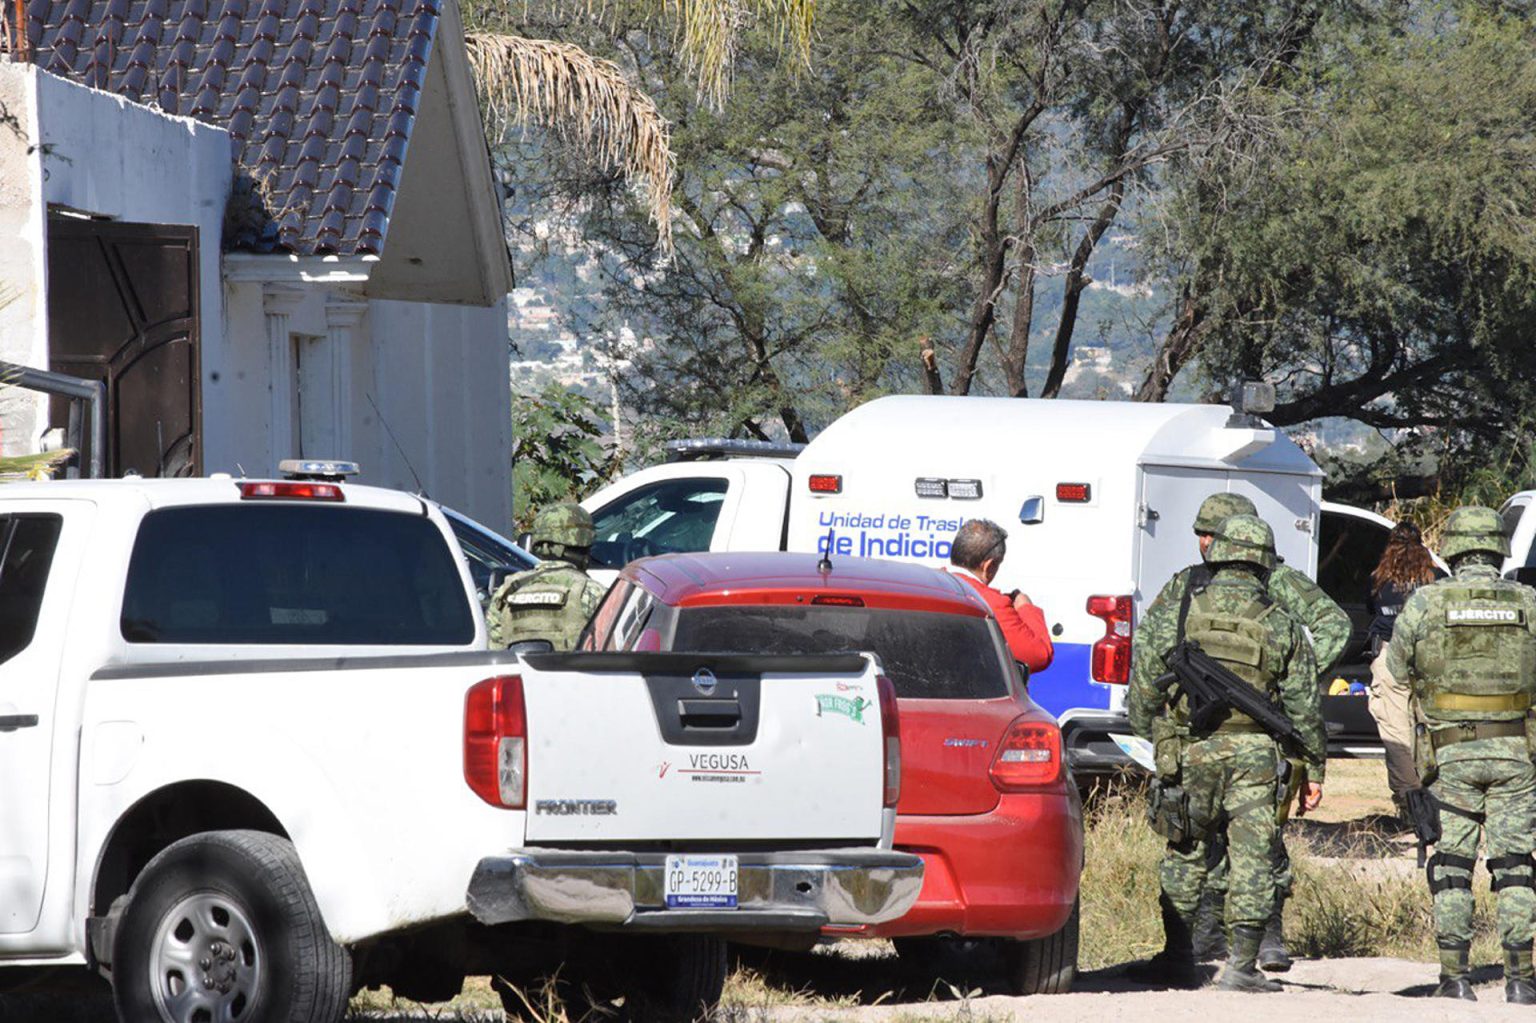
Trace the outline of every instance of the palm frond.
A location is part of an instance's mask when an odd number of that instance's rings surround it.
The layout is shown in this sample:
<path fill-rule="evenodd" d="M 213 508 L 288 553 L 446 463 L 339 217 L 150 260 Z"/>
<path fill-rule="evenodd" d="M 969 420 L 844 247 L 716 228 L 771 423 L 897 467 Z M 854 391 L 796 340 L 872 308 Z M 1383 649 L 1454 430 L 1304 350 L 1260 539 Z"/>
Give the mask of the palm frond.
<path fill-rule="evenodd" d="M 467 38 L 468 53 L 482 94 L 489 134 L 496 139 L 514 123 L 537 123 L 586 148 L 606 167 L 621 170 L 631 182 L 642 188 L 664 246 L 670 246 L 671 196 L 675 166 L 667 124 L 652 99 L 625 78 L 619 67 L 570 44 L 497 33 L 471 33 Z"/>
<path fill-rule="evenodd" d="M 36 480 L 51 478 L 54 472 L 76 454 L 72 449 L 62 449 L 43 453 L 17 456 L 0 457 L 0 482 L 28 479 Z"/>
<path fill-rule="evenodd" d="M 816 0 L 664 0 L 664 10 L 676 18 L 681 54 L 697 78 L 700 95 L 715 108 L 720 107 L 729 88 L 741 34 L 754 19 L 766 17 L 778 29 L 781 43 L 803 64 L 809 64 Z"/>

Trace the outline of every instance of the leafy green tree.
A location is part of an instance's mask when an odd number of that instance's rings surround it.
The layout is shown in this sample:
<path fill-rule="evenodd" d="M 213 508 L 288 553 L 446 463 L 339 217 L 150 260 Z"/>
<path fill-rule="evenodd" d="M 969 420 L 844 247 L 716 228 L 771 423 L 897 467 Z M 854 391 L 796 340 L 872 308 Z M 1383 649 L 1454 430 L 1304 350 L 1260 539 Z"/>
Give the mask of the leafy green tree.
<path fill-rule="evenodd" d="M 517 396 L 513 403 L 514 452 L 513 457 L 514 520 L 519 530 L 528 530 L 537 511 L 548 504 L 577 500 L 615 474 L 616 466 L 604 437 L 608 427 L 600 407 L 588 397 L 553 382 L 536 395 Z"/>
<path fill-rule="evenodd" d="M 1452 9 L 1420 8 L 1405 31 L 1368 30 L 1346 40 L 1281 87 L 1251 100 L 1278 128 L 1254 148 L 1255 159 L 1224 174 L 1220 203 L 1210 180 L 1186 180 L 1172 263 L 1181 274 L 1185 306 L 1142 393 L 1156 400 L 1181 367 L 1210 384 L 1239 376 L 1279 380 L 1282 399 L 1272 418 L 1282 425 L 1342 414 L 1382 429 L 1412 430 L 1449 458 L 1524 431 L 1536 370 L 1532 331 L 1536 318 L 1536 29 L 1526 14 L 1489 12 L 1471 4 Z"/>
<path fill-rule="evenodd" d="M 748 31 L 737 57 L 738 83 L 720 111 L 698 101 L 687 65 L 666 38 L 638 30 L 620 33 L 612 52 L 634 69 L 671 123 L 679 174 L 672 198 L 674 248 L 668 254 L 640 215 L 634 193 L 623 181 L 571 159 L 544 140 L 507 161 L 520 169 L 524 192 L 543 183 L 574 217 L 578 233 L 603 255 L 605 313 L 592 327 L 617 339 L 627 325 L 640 337 L 634 346 L 615 344 L 611 355 L 629 360 L 626 402 L 644 417 L 666 421 L 669 430 L 802 439 L 850 405 L 893 388 L 916 386 L 915 335 L 942 331 L 964 296 L 956 262 L 965 245 L 961 168 L 949 157 L 956 131 L 940 107 L 924 101 L 927 73 L 880 51 L 882 27 L 849 4 L 825 6 L 816 13 L 821 28 L 808 70 L 784 63 L 771 30 Z M 583 37 L 582 44 L 601 48 L 603 40 Z"/>

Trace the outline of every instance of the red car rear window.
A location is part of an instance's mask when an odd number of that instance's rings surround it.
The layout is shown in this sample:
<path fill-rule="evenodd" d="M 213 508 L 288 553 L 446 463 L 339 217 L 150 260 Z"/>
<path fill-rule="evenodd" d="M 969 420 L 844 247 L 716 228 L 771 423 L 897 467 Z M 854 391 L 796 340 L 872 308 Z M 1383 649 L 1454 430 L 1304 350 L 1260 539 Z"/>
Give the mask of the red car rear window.
<path fill-rule="evenodd" d="M 930 612 L 834 606 L 774 606 L 683 607 L 679 613 L 671 649 L 682 651 L 744 651 L 769 654 L 821 653 L 866 650 L 876 654 L 900 697 L 934 699 L 984 699 L 1008 695 L 1008 666 L 987 619 Z"/>

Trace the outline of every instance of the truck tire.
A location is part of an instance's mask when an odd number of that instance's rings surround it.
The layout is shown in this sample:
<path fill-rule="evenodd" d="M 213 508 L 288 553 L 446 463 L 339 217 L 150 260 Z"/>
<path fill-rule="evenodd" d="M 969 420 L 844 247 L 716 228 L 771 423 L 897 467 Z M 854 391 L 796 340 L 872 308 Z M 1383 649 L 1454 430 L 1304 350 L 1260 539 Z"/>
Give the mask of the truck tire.
<path fill-rule="evenodd" d="M 202 833 L 176 842 L 155 856 L 134 881 L 114 942 L 112 969 L 115 1006 L 122 1023 L 188 1023 L 226 1019 L 236 1023 L 334 1023 L 342 1017 L 350 990 L 351 963 L 347 951 L 330 939 L 292 843 L 272 834 L 244 830 Z"/>
<path fill-rule="evenodd" d="M 1053 934 L 1037 939 L 1007 942 L 1004 954 L 1007 979 L 1014 993 L 1020 995 L 1068 993 L 1074 983 L 1077 965 L 1080 923 L 1080 903 L 1074 903 L 1070 916 L 1062 928 Z"/>
<path fill-rule="evenodd" d="M 553 989 L 569 1019 L 621 1020 L 625 1023 L 689 1023 L 710 1018 L 720 1001 L 727 972 L 726 944 L 723 939 L 699 935 L 622 936 L 592 934 L 563 965 Z M 500 975 L 492 980 L 509 1020 L 538 1019 L 548 1014 L 548 991 L 526 977 L 520 985 Z"/>
<path fill-rule="evenodd" d="M 627 986 L 625 1005 L 631 1010 L 625 1014 L 638 1023 L 689 1023 L 710 1018 L 720 1001 L 727 972 L 726 943 L 720 938 L 698 935 L 674 935 L 642 939 L 646 947 L 626 972 Z"/>

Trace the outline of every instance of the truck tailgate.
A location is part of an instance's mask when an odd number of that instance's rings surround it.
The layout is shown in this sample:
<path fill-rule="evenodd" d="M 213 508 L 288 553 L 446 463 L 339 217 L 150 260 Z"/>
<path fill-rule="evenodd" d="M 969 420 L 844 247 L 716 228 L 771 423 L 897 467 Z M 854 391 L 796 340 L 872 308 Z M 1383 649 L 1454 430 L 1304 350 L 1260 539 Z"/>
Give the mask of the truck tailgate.
<path fill-rule="evenodd" d="M 772 840 L 874 844 L 883 833 L 884 747 L 875 668 L 863 655 L 770 656 L 661 653 L 578 653 L 526 655 L 522 672 L 528 723 L 528 807 L 526 840 L 531 845 L 652 841 Z"/>

